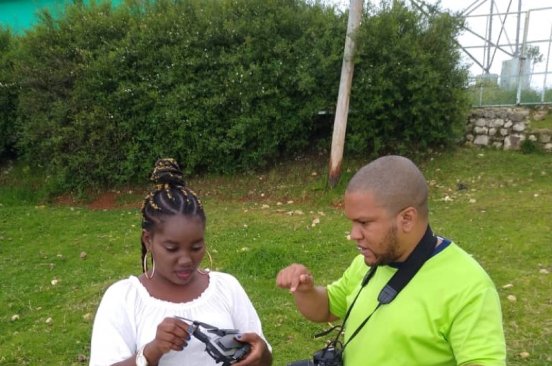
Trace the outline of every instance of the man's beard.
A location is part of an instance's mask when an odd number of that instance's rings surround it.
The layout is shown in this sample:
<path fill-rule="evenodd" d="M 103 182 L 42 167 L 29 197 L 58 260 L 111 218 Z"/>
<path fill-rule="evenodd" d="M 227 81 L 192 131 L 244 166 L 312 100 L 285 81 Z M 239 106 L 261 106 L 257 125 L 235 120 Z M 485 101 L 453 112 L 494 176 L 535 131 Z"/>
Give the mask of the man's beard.
<path fill-rule="evenodd" d="M 393 226 L 387 231 L 386 235 L 382 241 L 381 247 L 385 248 L 385 252 L 380 255 L 377 259 L 377 265 L 386 265 L 393 262 L 397 262 L 400 258 L 398 238 L 397 237 L 397 227 L 394 223 Z"/>

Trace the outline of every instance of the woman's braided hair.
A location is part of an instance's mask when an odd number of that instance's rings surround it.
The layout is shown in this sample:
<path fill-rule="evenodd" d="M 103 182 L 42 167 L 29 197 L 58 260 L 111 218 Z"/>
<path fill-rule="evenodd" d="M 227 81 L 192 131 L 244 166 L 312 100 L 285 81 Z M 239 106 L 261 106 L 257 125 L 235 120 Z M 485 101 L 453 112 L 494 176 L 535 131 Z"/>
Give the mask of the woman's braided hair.
<path fill-rule="evenodd" d="M 148 193 L 143 202 L 141 210 L 142 216 L 142 229 L 153 231 L 156 225 L 161 222 L 161 218 L 165 216 L 180 215 L 195 217 L 199 218 L 204 225 L 206 221 L 206 218 L 202 204 L 195 192 L 186 187 L 182 172 L 177 162 L 171 158 L 158 159 L 152 173 L 150 179 L 154 184 L 153 190 Z M 147 252 L 145 244 L 142 239 L 142 262 Z"/>

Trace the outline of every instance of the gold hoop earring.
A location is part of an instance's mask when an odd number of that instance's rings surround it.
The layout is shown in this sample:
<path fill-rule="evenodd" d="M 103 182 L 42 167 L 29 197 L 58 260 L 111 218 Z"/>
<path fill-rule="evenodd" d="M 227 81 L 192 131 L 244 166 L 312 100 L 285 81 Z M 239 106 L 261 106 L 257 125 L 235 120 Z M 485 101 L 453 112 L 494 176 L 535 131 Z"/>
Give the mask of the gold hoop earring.
<path fill-rule="evenodd" d="M 147 251 L 145 255 L 144 254 L 143 265 L 143 272 L 147 279 L 152 279 L 155 272 L 155 263 L 153 257 L 153 255 L 151 251 Z M 152 270 L 151 275 L 148 276 L 147 260 L 148 254 L 149 252 L 151 255 Z"/>
<path fill-rule="evenodd" d="M 209 259 L 210 267 L 203 270 L 199 268 L 196 270 L 201 274 L 206 274 L 210 272 L 212 267 L 213 267 L 213 260 L 211 255 L 209 251 L 210 250 L 206 250 L 206 253 Z"/>

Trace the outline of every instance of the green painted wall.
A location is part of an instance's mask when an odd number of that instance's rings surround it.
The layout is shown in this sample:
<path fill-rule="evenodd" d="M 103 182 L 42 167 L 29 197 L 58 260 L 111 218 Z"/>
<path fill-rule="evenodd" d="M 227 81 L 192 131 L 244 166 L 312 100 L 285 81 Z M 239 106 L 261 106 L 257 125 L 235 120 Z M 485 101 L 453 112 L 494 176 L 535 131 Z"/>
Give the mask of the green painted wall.
<path fill-rule="evenodd" d="M 39 9 L 47 8 L 55 15 L 61 12 L 66 3 L 70 3 L 70 0 L 0 0 L 0 25 L 10 28 L 17 33 L 20 33 L 34 25 L 37 20 L 36 14 Z"/>
<path fill-rule="evenodd" d="M 73 0 L 0 0 L 0 26 L 11 28 L 15 33 L 22 33 L 33 26 L 37 21 L 37 12 L 42 9 L 46 8 L 55 16 L 63 12 L 64 7 L 68 4 L 73 3 Z M 123 0 L 112 0 L 110 4 L 120 4 Z M 84 0 L 84 4 L 88 3 L 88 0 Z"/>

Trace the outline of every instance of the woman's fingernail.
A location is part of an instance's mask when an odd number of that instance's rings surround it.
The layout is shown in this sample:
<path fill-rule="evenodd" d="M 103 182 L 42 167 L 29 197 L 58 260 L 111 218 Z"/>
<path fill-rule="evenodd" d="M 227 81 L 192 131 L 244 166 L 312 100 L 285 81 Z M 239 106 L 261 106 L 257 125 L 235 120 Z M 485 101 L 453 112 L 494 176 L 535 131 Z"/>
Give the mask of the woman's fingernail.
<path fill-rule="evenodd" d="M 237 338 L 235 339 L 241 339 L 242 337 L 242 335 L 241 334 L 237 334 L 235 337 Z"/>

